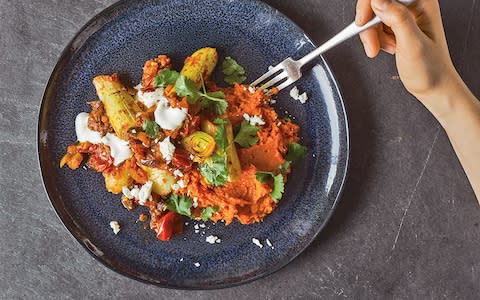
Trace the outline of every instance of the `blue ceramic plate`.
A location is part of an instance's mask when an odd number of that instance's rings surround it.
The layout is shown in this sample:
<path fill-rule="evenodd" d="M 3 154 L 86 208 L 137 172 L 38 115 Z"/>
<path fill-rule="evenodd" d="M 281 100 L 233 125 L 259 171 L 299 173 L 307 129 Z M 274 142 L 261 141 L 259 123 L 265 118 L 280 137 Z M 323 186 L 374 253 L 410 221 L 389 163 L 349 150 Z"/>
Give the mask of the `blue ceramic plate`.
<path fill-rule="evenodd" d="M 278 11 L 258 1 L 200 0 L 140 1 L 121 1 L 102 12 L 85 25 L 66 48 L 53 72 L 46 88 L 39 116 L 38 141 L 39 157 L 45 188 L 56 212 L 69 231 L 98 260 L 115 271 L 133 278 L 166 287 L 196 289 L 205 289 L 226 287 L 250 281 L 274 272 L 299 255 L 312 241 L 322 229 L 331 215 L 339 198 L 346 173 L 349 152 L 347 123 L 343 103 L 336 83 L 326 63 L 323 59 L 297 83 L 299 89 L 308 93 L 309 101 L 303 105 L 290 98 L 287 90 L 278 95 L 277 110 L 281 116 L 289 115 L 302 126 L 302 143 L 308 146 L 309 150 L 305 158 L 296 164 L 286 186 L 286 191 L 277 209 L 261 223 L 247 226 L 236 223 L 228 226 L 208 223 L 195 234 L 193 221 L 186 228 L 185 233 L 167 242 L 157 241 L 153 231 L 143 229 L 143 223 L 135 223 L 141 208 L 134 213 L 126 211 L 121 205 L 120 197 L 106 192 L 102 175 L 82 168 L 75 171 L 59 168 L 58 163 L 69 144 L 75 141 L 74 118 L 80 112 L 90 110 L 87 101 L 97 98 L 91 79 L 96 75 L 118 72 L 134 84 L 140 81 L 143 63 L 148 59 L 163 53 L 171 55 L 176 69 L 181 69 L 184 58 L 198 48 L 209 46 L 217 48 L 221 57 L 232 56 L 246 68 L 250 82 L 267 70 L 268 66 L 279 62 L 288 56 L 298 58 L 315 48 L 303 31 Z M 110 220 L 118 220 L 121 225 L 121 232 L 115 236 L 109 226 Z M 204 238 L 209 235 L 216 235 L 223 241 L 219 244 L 209 245 Z M 265 246 L 261 248 L 252 243 L 252 238 L 258 239 Z M 273 247 L 267 246 L 266 239 L 272 242 Z"/>

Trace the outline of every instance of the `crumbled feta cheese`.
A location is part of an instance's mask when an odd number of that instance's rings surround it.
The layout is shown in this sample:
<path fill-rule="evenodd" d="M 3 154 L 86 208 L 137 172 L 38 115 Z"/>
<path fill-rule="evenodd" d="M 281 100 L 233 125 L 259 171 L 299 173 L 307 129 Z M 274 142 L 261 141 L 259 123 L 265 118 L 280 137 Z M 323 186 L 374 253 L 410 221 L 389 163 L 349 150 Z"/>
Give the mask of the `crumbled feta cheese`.
<path fill-rule="evenodd" d="M 306 92 L 305 92 L 301 94 L 296 86 L 294 86 L 290 91 L 290 95 L 293 99 L 298 100 L 303 104 L 308 100 L 308 96 L 307 96 Z"/>
<path fill-rule="evenodd" d="M 249 86 L 248 89 L 249 92 L 253 94 L 254 92 L 255 94 L 255 88 L 251 86 Z"/>
<path fill-rule="evenodd" d="M 245 113 L 244 112 L 243 117 L 244 119 L 252 125 L 254 126 L 257 125 L 265 125 L 265 121 L 263 120 L 261 115 L 259 116 L 256 115 L 252 116 L 249 115 Z"/>
<path fill-rule="evenodd" d="M 118 221 L 111 221 L 109 224 L 113 231 L 116 236 L 120 230 L 120 223 L 119 225 Z"/>
<path fill-rule="evenodd" d="M 274 69 L 272 68 L 274 67 L 270 65 L 268 68 L 268 70 Z"/>
<path fill-rule="evenodd" d="M 199 233 L 199 230 L 194 230 L 195 233 Z"/>
<path fill-rule="evenodd" d="M 174 152 L 175 150 L 175 146 L 171 143 L 170 138 L 171 137 L 166 137 L 163 141 L 159 143 L 160 151 L 164 159 L 167 163 L 170 163 L 173 157 Z"/>
<path fill-rule="evenodd" d="M 122 193 L 125 197 L 129 199 L 133 199 L 135 198 L 132 194 L 130 190 L 127 186 L 123 186 L 122 189 Z"/>
<path fill-rule="evenodd" d="M 173 175 L 177 177 L 183 177 L 184 175 L 180 170 L 176 169 L 175 171 L 174 169 Z"/>
<path fill-rule="evenodd" d="M 308 101 L 308 97 L 306 93 L 306 92 L 302 93 L 298 98 L 298 99 L 302 104 L 306 103 L 307 99 Z"/>
<path fill-rule="evenodd" d="M 134 187 L 130 192 L 133 197 L 133 198 L 137 198 L 139 195 L 140 189 L 136 186 L 134 186 Z"/>
<path fill-rule="evenodd" d="M 270 102 L 271 104 L 275 104 L 277 101 L 273 99 L 271 99 Z"/>
<path fill-rule="evenodd" d="M 179 262 L 180 261 L 181 263 L 184 259 L 185 258 L 180 258 Z"/>
<path fill-rule="evenodd" d="M 180 189 L 180 187 L 177 183 L 173 183 L 175 184 L 172 184 L 172 188 L 175 192 L 176 191 Z"/>
<path fill-rule="evenodd" d="M 201 228 L 205 228 L 206 226 L 206 225 L 202 223 L 203 224 L 199 224 L 200 229 Z"/>
<path fill-rule="evenodd" d="M 263 248 L 263 246 L 259 240 L 255 238 L 252 238 L 252 242 L 257 246 L 260 248 Z"/>
<path fill-rule="evenodd" d="M 206 238 L 206 242 L 211 243 L 209 244 L 213 244 L 217 243 L 217 240 L 219 240 L 217 236 L 209 235 L 211 236 L 207 236 Z"/>
<path fill-rule="evenodd" d="M 193 200 L 192 206 L 195 208 L 199 207 L 198 206 L 198 197 L 194 197 Z"/>
<path fill-rule="evenodd" d="M 199 266 L 200 268 L 200 263 L 196 262 L 195 261 L 194 266 L 198 268 Z"/>
<path fill-rule="evenodd" d="M 177 183 L 180 189 L 181 188 L 185 188 L 186 186 L 186 184 L 184 180 L 182 179 L 180 180 L 178 180 Z"/>
<path fill-rule="evenodd" d="M 137 133 L 136 129 L 132 129 L 131 132 L 135 134 L 136 133 Z"/>
<path fill-rule="evenodd" d="M 273 246 L 269 239 L 266 239 L 266 243 L 269 247 L 273 247 Z"/>
<path fill-rule="evenodd" d="M 199 225 L 197 224 L 195 224 L 194 227 L 194 229 L 198 230 L 199 229 Z"/>
<path fill-rule="evenodd" d="M 140 205 L 144 205 L 147 200 L 151 197 L 151 194 L 153 183 L 152 181 L 147 181 L 140 189 L 138 196 Z"/>
<path fill-rule="evenodd" d="M 299 91 L 297 87 L 298 86 L 294 86 L 290 91 L 290 95 L 293 99 L 297 100 L 299 96 Z"/>

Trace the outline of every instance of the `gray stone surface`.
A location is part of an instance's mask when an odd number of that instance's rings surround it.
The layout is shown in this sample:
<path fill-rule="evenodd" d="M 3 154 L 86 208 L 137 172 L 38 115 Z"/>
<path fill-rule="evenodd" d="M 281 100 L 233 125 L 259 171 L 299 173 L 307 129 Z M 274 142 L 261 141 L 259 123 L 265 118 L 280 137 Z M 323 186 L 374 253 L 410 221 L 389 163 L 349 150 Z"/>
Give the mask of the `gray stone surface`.
<path fill-rule="evenodd" d="M 480 295 L 480 208 L 444 132 L 426 110 L 404 90 L 397 76 L 393 58 L 385 54 L 373 61 L 365 57 L 358 39 L 350 41 L 328 53 L 327 58 L 342 88 L 350 120 L 352 152 L 350 173 L 340 205 L 326 229 L 302 255 L 289 265 L 273 275 L 249 284 L 219 291 L 179 291 L 158 288 L 131 280 L 105 268 L 84 251 L 74 240 L 56 217 L 43 190 L 37 163 L 35 140 L 38 110 L 45 84 L 63 48 L 83 24 L 114 1 L 110 0 L 56 1 L 0 0 L 0 222 L 0 299 L 40 299 L 49 298 L 72 299 L 134 298 L 170 299 L 187 298 L 197 299 L 298 298 L 351 298 L 478 299 Z M 459 71 L 476 95 L 480 96 L 480 86 L 477 72 L 480 68 L 480 2 L 475 0 L 444 1 L 441 4 L 452 55 Z M 323 41 L 354 19 L 355 0 L 270 0 L 266 1 L 292 18 L 317 42 Z"/>

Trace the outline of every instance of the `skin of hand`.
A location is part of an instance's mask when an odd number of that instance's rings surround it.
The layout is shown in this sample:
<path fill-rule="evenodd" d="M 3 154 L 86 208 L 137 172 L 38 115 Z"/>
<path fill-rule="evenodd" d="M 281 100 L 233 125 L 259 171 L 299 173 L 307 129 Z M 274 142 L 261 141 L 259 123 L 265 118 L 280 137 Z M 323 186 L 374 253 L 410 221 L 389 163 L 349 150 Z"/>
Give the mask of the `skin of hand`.
<path fill-rule="evenodd" d="M 367 55 L 372 58 L 377 56 L 381 50 L 394 55 L 400 78 L 406 89 L 420 101 L 437 119 L 445 130 L 473 188 L 477 198 L 480 204 L 480 103 L 467 87 L 457 72 L 451 60 L 443 27 L 438 0 L 418 0 L 408 7 L 394 0 L 358 0 L 356 11 L 356 24 L 360 26 L 372 19 L 375 13 L 384 23 L 359 34 Z"/>

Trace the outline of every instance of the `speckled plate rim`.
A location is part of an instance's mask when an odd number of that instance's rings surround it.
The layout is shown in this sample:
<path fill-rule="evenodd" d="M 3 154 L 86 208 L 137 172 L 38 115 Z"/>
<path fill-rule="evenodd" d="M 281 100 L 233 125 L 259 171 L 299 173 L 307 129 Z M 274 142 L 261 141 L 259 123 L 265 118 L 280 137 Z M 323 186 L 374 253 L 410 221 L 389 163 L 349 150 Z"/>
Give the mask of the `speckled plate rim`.
<path fill-rule="evenodd" d="M 66 211 L 62 211 L 63 208 L 57 207 L 52 200 L 52 194 L 48 189 L 46 183 L 47 179 L 43 171 L 43 167 L 41 156 L 41 149 L 42 137 L 41 132 L 42 116 L 44 112 L 49 89 L 55 79 L 55 75 L 61 67 L 66 58 L 80 48 L 87 41 L 89 37 L 100 29 L 109 22 L 109 18 L 114 17 L 116 9 L 131 0 L 121 0 L 114 3 L 98 13 L 80 28 L 61 53 L 57 62 L 52 70 L 48 81 L 45 87 L 38 113 L 36 143 L 38 164 L 43 187 L 51 205 L 62 224 L 70 233 L 70 236 L 75 240 L 97 261 L 109 269 L 117 273 L 140 282 L 164 288 L 183 290 L 208 290 L 223 289 L 233 287 L 252 282 L 259 279 L 270 275 L 282 269 L 290 263 L 306 250 L 326 226 L 330 220 L 338 204 L 342 195 L 349 170 L 350 154 L 350 141 L 349 124 L 343 97 L 337 80 L 323 56 L 319 58 L 323 63 L 323 67 L 326 72 L 332 78 L 333 90 L 337 93 L 344 123 L 345 137 L 345 167 L 341 179 L 338 192 L 328 214 L 323 223 L 299 251 L 281 265 L 249 278 L 238 282 L 206 287 L 189 287 L 161 284 L 137 277 L 131 274 L 115 268 L 104 260 L 95 255 L 95 245 L 89 248 L 87 243 L 82 242 L 82 237 L 80 233 L 74 231 L 73 227 L 76 226 Z M 277 14 L 290 22 L 293 26 L 303 33 L 309 42 L 316 47 L 317 45 L 303 29 L 287 16 L 275 8 L 259 0 L 251 0 L 257 2 L 261 5 L 266 6 Z"/>

